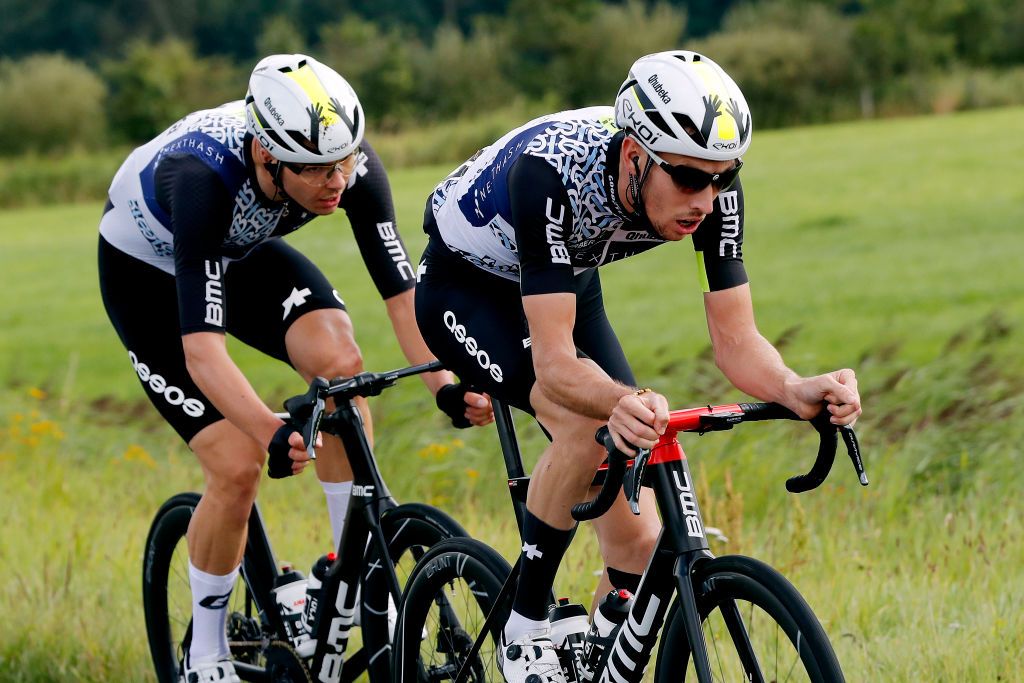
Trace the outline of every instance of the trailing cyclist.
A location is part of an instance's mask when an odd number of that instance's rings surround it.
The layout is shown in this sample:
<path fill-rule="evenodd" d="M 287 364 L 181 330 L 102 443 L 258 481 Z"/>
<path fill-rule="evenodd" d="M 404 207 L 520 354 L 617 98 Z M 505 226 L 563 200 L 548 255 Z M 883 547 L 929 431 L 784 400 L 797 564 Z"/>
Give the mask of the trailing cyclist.
<path fill-rule="evenodd" d="M 417 329 L 413 311 L 414 272 L 397 229 L 388 179 L 378 156 L 364 139 L 365 117 L 355 92 L 336 71 L 305 55 L 272 55 L 259 62 L 249 78 L 247 98 L 188 115 L 130 155 L 114 177 L 100 227 L 99 270 L 103 303 L 150 401 L 199 458 L 207 485 L 190 523 L 188 538 L 193 609 L 191 645 L 185 656 L 186 681 L 238 680 L 229 658 L 225 633 L 226 605 L 237 576 L 245 542 L 246 524 L 268 454 L 271 478 L 301 473 L 308 461 L 301 435 L 269 411 L 226 350 L 225 333 L 295 368 L 303 378 L 349 376 L 362 370 L 361 356 L 342 297 L 311 261 L 279 238 L 340 207 L 346 211 L 364 262 L 384 301 L 399 344 L 412 364 L 433 360 Z M 336 548 L 348 509 L 352 475 L 339 440 L 325 436 L 315 468 L 324 488 Z M 492 418 L 486 397 L 459 389 L 449 371 L 424 375 L 424 382 L 455 422 L 485 424 Z M 358 404 L 369 433 L 370 415 L 364 399 Z"/>
<path fill-rule="evenodd" d="M 718 366 L 736 387 L 762 400 L 779 402 L 808 419 L 827 405 L 835 424 L 851 424 L 861 412 L 855 374 L 849 368 L 811 377 L 798 376 L 757 329 L 742 254 L 744 202 L 738 175 L 752 136 L 751 116 L 742 92 L 714 61 L 691 51 L 650 54 L 635 61 L 612 107 L 595 107 L 547 115 L 513 130 L 474 156 L 438 185 L 426 204 L 425 230 L 431 238 L 419 268 L 415 315 L 429 348 L 464 380 L 534 415 L 552 439 L 532 474 L 523 526 L 522 569 L 510 618 L 503 630 L 499 658 L 504 676 L 514 683 L 564 680 L 548 634 L 547 603 L 554 576 L 572 534 L 571 506 L 583 500 L 605 451 L 592 440 L 596 428 L 606 422 L 619 450 L 652 447 L 667 425 L 667 399 L 651 389 L 639 388 L 604 310 L 597 267 L 690 236 L 696 253 L 709 331 Z M 605 594 L 611 586 L 635 590 L 660 528 L 648 490 L 636 518 L 621 499 L 595 525 L 606 570 L 596 594 Z M 651 277 L 649 292 L 663 298 L 672 284 Z"/>

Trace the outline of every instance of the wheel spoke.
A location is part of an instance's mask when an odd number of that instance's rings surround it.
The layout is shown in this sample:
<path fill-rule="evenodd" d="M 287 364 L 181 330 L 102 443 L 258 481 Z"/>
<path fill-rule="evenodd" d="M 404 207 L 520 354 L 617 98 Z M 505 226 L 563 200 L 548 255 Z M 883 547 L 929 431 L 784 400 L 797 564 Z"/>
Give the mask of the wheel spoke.
<path fill-rule="evenodd" d="M 703 622 L 704 643 L 714 668 L 713 679 L 715 683 L 808 683 L 813 680 L 839 683 L 844 679 L 830 644 L 814 614 L 792 586 L 774 570 L 757 561 L 740 557 L 713 559 L 694 574 L 694 592 Z M 660 642 L 655 679 L 656 683 L 691 683 L 697 679 L 683 616 L 677 603 L 673 608 Z"/>

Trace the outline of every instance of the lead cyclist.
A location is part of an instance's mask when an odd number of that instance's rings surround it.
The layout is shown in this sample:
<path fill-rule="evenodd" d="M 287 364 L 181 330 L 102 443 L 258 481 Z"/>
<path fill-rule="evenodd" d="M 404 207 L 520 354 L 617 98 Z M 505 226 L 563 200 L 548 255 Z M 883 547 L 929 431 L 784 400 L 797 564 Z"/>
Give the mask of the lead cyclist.
<path fill-rule="evenodd" d="M 534 415 L 552 440 L 532 472 L 522 533 L 521 573 L 509 621 L 503 626 L 498 663 L 509 683 L 562 683 L 564 679 L 549 637 L 547 597 L 574 526 L 569 509 L 587 496 L 591 480 L 606 452 L 593 441 L 595 429 L 606 422 L 620 451 L 652 447 L 667 426 L 668 402 L 661 394 L 638 386 L 604 310 L 598 267 L 667 243 L 691 241 L 696 256 L 708 327 L 718 367 L 734 386 L 760 400 L 779 402 L 807 419 L 826 406 L 835 425 L 852 424 L 862 411 L 855 372 L 848 368 L 805 378 L 792 371 L 756 327 L 742 249 L 745 210 L 739 173 L 752 136 L 751 116 L 742 92 L 725 71 L 708 57 L 688 50 L 647 55 L 634 62 L 611 107 L 594 107 L 546 115 L 514 129 L 473 157 L 439 184 L 428 200 L 424 222 L 430 240 L 418 269 L 416 317 L 429 348 L 465 381 Z M 640 517 L 632 516 L 622 498 L 594 524 L 606 568 L 597 595 L 613 587 L 635 590 L 660 528 L 650 491 L 645 491 Z M 649 294 L 669 301 L 677 288 L 660 273 L 647 279 Z"/>

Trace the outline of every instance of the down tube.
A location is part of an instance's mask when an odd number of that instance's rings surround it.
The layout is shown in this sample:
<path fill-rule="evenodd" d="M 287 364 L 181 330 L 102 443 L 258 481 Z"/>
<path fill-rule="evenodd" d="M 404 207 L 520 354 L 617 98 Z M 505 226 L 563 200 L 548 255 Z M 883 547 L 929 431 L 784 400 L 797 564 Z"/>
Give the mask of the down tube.
<path fill-rule="evenodd" d="M 663 526 L 655 552 L 645 571 L 626 622 L 619 631 L 599 678 L 600 683 L 639 683 L 642 679 L 657 641 L 668 606 L 676 591 L 675 570 L 676 559 L 689 553 L 704 553 L 708 547 L 703 533 L 693 535 L 694 523 L 690 518 L 696 515 L 700 530 L 703 531 L 685 460 L 659 464 L 648 468 L 648 476 L 652 478 Z"/>
<path fill-rule="evenodd" d="M 642 680 L 660 631 L 669 604 L 674 592 L 674 555 L 666 546 L 666 537 L 663 531 L 654 554 L 645 571 L 626 621 L 620 629 L 601 670 L 599 683 L 638 683 Z"/>

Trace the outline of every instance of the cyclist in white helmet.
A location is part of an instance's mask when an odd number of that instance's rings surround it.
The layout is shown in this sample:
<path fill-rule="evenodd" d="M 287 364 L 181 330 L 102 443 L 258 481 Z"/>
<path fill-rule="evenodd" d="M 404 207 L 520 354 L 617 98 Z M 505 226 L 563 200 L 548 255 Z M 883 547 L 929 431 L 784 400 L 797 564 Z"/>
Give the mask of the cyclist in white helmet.
<path fill-rule="evenodd" d="M 644 56 L 634 63 L 614 105 L 549 114 L 515 129 L 473 157 L 438 185 L 428 202 L 424 228 L 431 237 L 419 269 L 416 303 L 418 323 L 429 348 L 464 380 L 536 416 L 552 439 L 533 472 L 523 526 L 522 569 L 510 619 L 503 629 L 499 660 L 506 679 L 513 683 L 559 683 L 564 680 L 548 635 L 547 600 L 574 525 L 569 509 L 587 496 L 590 481 L 606 453 L 592 439 L 597 428 L 606 422 L 620 450 L 653 446 L 668 424 L 666 397 L 639 387 L 604 311 L 598 267 L 668 242 L 692 241 L 717 365 L 735 386 L 759 399 L 780 402 L 806 418 L 827 407 L 835 424 L 851 424 L 862 411 L 855 374 L 848 369 L 802 378 L 786 366 L 777 350 L 757 332 L 742 254 L 744 207 L 739 172 L 752 137 L 751 115 L 740 89 L 716 63 L 695 52 L 673 51 Z M 594 523 L 606 569 L 598 595 L 613 587 L 635 590 L 661 526 L 648 496 L 636 518 L 622 501 Z M 661 279 L 650 283 L 660 298 L 670 297 L 672 284 Z M 640 604 L 632 613 L 649 614 Z"/>
<path fill-rule="evenodd" d="M 413 312 L 414 271 L 397 230 L 388 178 L 375 152 L 364 138 L 365 117 L 355 92 L 337 72 L 305 55 L 272 55 L 259 62 L 252 73 L 246 99 L 188 115 L 130 155 L 113 179 L 100 229 L 99 266 L 103 303 L 150 401 L 197 455 L 207 484 L 188 531 L 193 611 L 192 637 L 183 672 L 188 683 L 239 680 L 230 661 L 225 634 L 226 605 L 238 573 L 249 514 L 269 452 L 270 477 L 300 473 L 308 463 L 302 436 L 276 418 L 226 352 L 225 333 L 294 367 L 303 378 L 349 376 L 362 370 L 361 356 L 342 297 L 310 260 L 279 238 L 314 219 L 344 207 L 366 266 L 384 302 L 400 345 L 411 364 L 433 359 L 418 331 Z M 351 474 L 340 440 L 325 436 L 315 468 L 326 495 L 335 548 L 341 533 L 351 491 Z M 455 423 L 485 424 L 492 418 L 486 397 L 462 390 L 448 371 L 423 376 L 428 387 Z M 359 402 L 367 426 L 371 423 L 367 405 Z"/>

